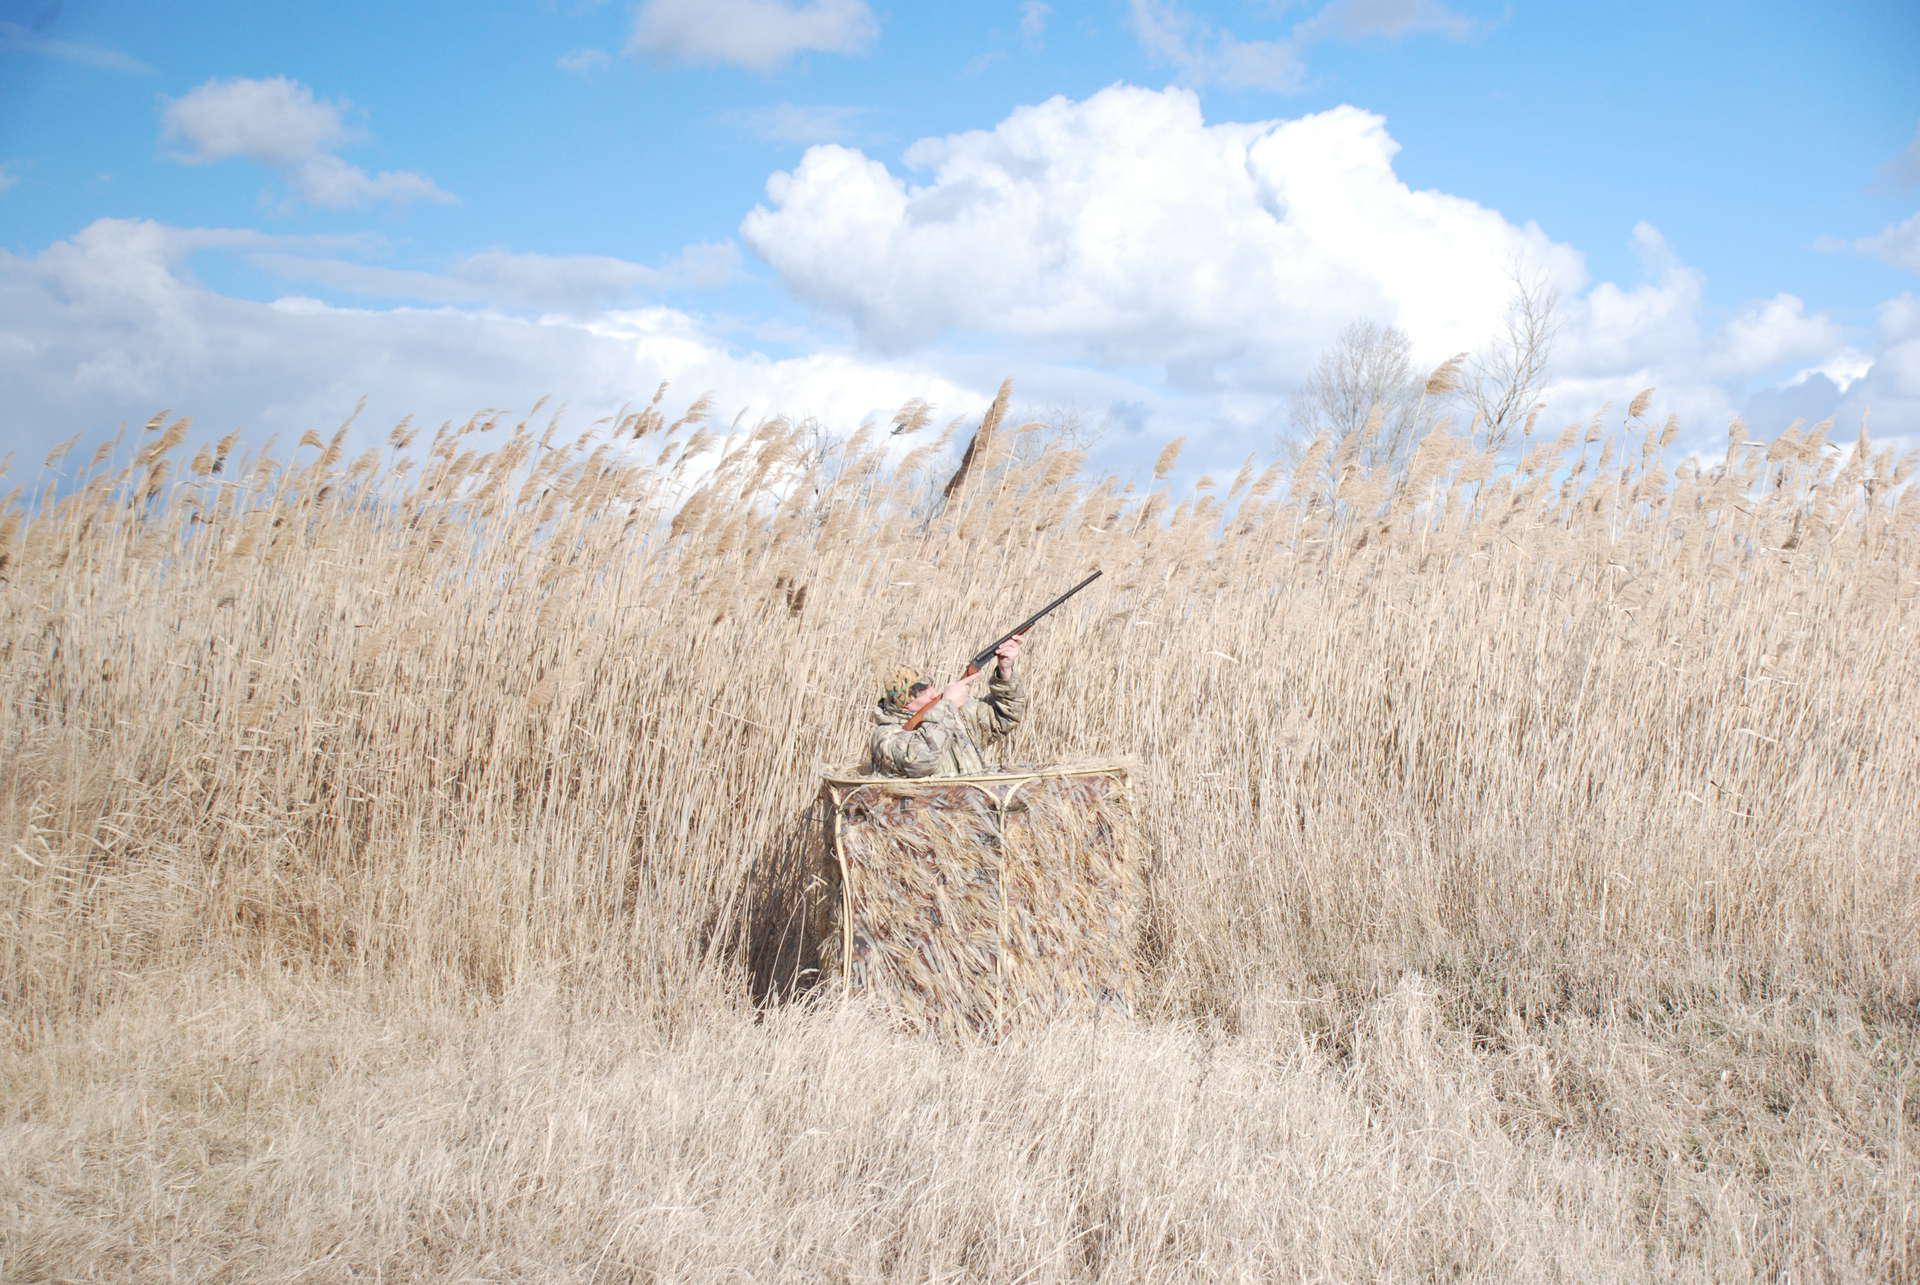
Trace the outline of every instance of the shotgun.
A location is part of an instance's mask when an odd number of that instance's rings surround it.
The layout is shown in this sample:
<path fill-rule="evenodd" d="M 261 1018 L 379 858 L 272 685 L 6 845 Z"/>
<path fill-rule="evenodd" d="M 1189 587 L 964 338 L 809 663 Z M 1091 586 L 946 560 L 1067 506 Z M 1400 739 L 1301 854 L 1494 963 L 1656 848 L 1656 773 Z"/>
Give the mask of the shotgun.
<path fill-rule="evenodd" d="M 1024 634 L 1043 618 L 1061 606 L 1100 576 L 1102 571 L 1096 568 L 1091 574 L 989 645 L 973 657 L 964 671 L 962 677 L 969 677 L 979 672 L 985 665 L 994 661 L 997 648 L 1011 639 Z M 914 714 L 903 726 L 906 731 L 916 730 L 937 702 L 936 700 Z"/>

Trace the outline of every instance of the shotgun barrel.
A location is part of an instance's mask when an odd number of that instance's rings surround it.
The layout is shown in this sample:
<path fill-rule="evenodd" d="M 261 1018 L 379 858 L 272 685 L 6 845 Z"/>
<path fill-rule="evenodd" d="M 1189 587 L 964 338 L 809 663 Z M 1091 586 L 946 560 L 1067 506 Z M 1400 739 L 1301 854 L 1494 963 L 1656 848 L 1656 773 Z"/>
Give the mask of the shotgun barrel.
<path fill-rule="evenodd" d="M 974 656 L 967 667 L 963 677 L 977 673 L 994 660 L 997 649 L 1006 642 L 1028 631 L 1039 621 L 1062 605 L 1102 575 L 1102 571 L 1096 568 L 1092 573 Z M 903 726 L 908 732 L 917 729 L 934 706 L 930 704 L 911 716 Z"/>
<path fill-rule="evenodd" d="M 970 666 L 970 672 L 979 670 L 994 659 L 997 649 L 1005 642 L 1028 631 L 1040 620 L 1061 606 L 1079 592 L 1101 576 L 1101 570 L 1096 569 L 1083 580 L 1052 601 L 973 657 Z"/>

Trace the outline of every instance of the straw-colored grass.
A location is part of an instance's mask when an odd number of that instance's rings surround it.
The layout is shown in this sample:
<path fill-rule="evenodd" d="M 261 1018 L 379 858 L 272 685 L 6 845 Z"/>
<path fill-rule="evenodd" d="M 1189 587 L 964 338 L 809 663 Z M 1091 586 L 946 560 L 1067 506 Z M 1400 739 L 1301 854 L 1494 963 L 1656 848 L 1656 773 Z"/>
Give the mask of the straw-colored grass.
<path fill-rule="evenodd" d="M 952 442 L 862 435 L 833 449 L 778 421 L 728 435 L 655 403 L 583 440 L 486 419 L 362 451 L 344 430 L 267 457 L 230 438 L 182 460 L 189 429 L 165 415 L 110 449 L 52 456 L 0 513 L 0 1105 L 0 1276 L 1016 1277 L 1915 1277 L 1920 1259 L 1920 519 L 1913 458 L 1797 425 L 1765 443 L 1737 424 L 1725 463 L 1674 461 L 1642 416 L 1576 425 L 1496 461 L 1435 425 L 1402 478 L 1315 445 L 1290 470 L 1246 468 L 1225 495 L 1095 478 L 1028 428 L 984 436 L 955 487 Z M 1006 751 L 1023 762 L 1126 756 L 1156 878 L 1136 1017 L 1020 1030 L 997 1043 L 925 1037 L 800 992 L 785 926 L 805 894 L 820 771 L 858 758 L 876 678 L 901 660 L 939 669 L 1097 565 L 1107 576 L 1035 634 L 1026 660 L 1035 710 Z"/>

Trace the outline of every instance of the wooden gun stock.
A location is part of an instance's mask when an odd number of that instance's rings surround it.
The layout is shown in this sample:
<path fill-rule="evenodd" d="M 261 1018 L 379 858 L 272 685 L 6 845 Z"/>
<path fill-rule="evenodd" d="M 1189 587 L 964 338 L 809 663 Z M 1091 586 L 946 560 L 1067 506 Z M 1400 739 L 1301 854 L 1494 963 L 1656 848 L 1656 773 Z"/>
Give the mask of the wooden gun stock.
<path fill-rule="evenodd" d="M 908 731 L 916 730 L 924 721 L 929 713 L 940 703 L 941 697 L 938 697 L 913 714 L 903 726 L 903 730 Z M 970 663 L 960 677 L 964 678 L 971 678 L 980 671 L 980 665 Z"/>

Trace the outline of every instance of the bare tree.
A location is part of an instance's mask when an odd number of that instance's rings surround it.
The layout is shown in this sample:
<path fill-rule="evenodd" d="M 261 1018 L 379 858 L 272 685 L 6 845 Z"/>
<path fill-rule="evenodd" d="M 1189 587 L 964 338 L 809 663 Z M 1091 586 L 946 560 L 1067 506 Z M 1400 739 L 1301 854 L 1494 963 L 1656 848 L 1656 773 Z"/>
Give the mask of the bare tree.
<path fill-rule="evenodd" d="M 1350 323 L 1319 359 L 1289 411 L 1293 438 L 1288 454 L 1298 455 L 1312 441 L 1325 435 L 1331 446 L 1327 459 L 1351 459 L 1367 467 L 1399 471 L 1410 455 L 1418 436 L 1416 422 L 1423 383 L 1412 366 L 1410 340 L 1401 330 L 1362 319 Z"/>
<path fill-rule="evenodd" d="M 1517 267 L 1512 275 L 1514 291 L 1505 319 L 1504 334 L 1466 362 L 1458 395 L 1473 417 L 1475 445 L 1500 450 L 1534 411 L 1546 382 L 1554 344 L 1560 327 L 1558 294 L 1543 275 L 1526 276 Z"/>
<path fill-rule="evenodd" d="M 1024 439 L 1018 450 L 1024 461 L 1035 453 L 1059 447 L 1090 453 L 1106 438 L 1113 426 L 1110 414 L 1095 420 L 1078 402 L 1061 402 L 1030 416 L 1033 422 L 1044 425 L 1047 431 L 1030 435 L 1031 440 Z"/>

